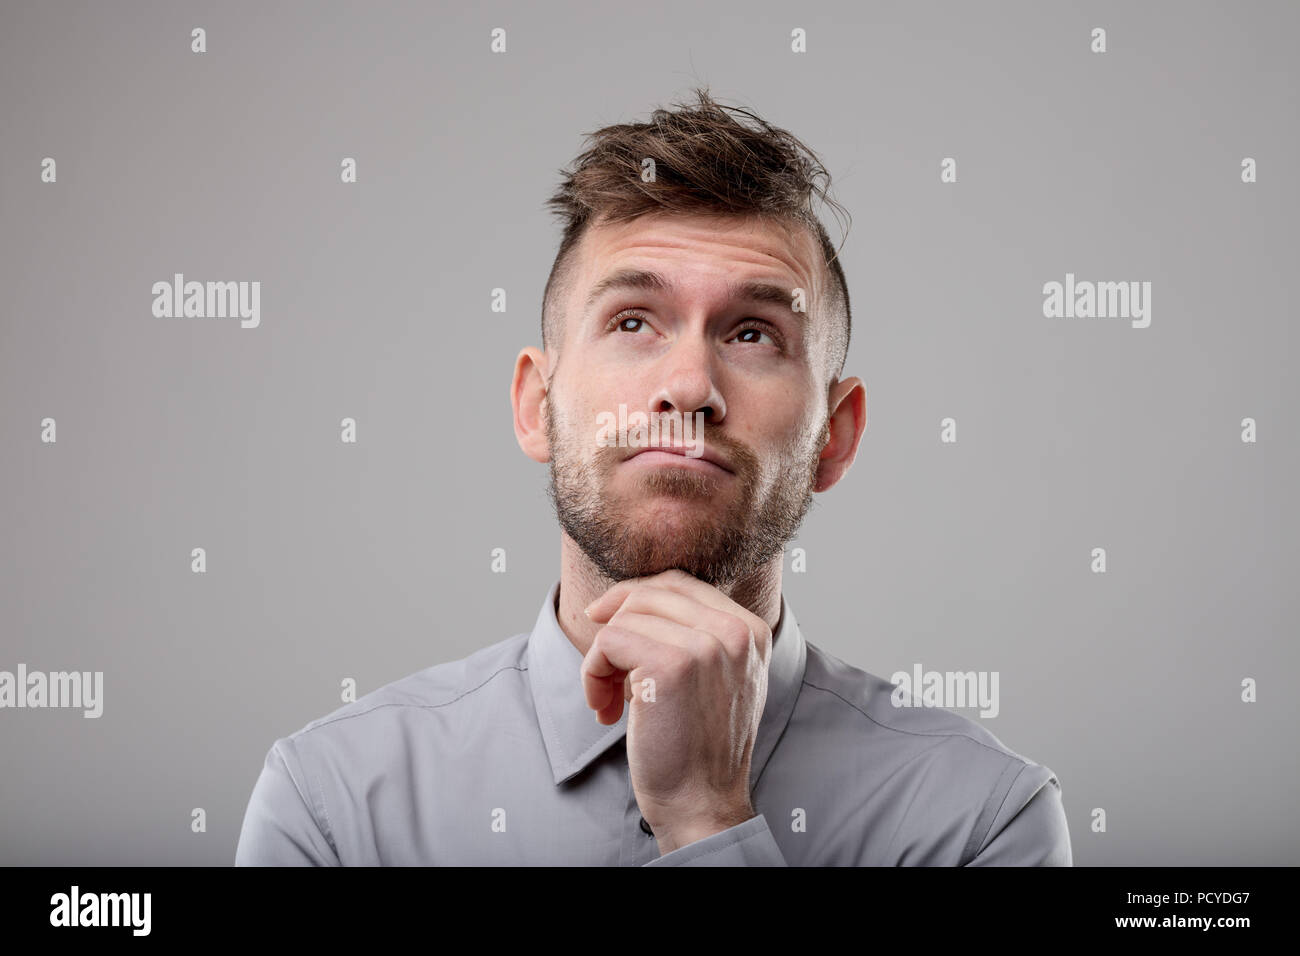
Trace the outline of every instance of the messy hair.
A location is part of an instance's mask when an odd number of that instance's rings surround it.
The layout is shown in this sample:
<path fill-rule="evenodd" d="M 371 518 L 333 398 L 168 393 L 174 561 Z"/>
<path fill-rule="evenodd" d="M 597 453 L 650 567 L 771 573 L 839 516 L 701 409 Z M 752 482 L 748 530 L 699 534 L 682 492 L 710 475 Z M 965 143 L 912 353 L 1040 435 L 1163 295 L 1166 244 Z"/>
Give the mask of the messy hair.
<path fill-rule="evenodd" d="M 562 318 L 559 313 L 572 252 L 593 220 L 615 224 L 653 213 L 740 215 L 810 230 L 818 243 L 831 278 L 829 294 L 820 311 L 833 323 L 830 368 L 837 379 L 843 370 L 851 329 L 848 289 L 839 256 L 812 204 L 819 199 L 838 217 L 849 215 L 829 194 L 830 176 L 818 157 L 793 135 L 768 123 L 747 109 L 717 104 L 706 89 L 696 89 L 696 103 L 674 103 L 672 109 L 655 109 L 648 122 L 612 125 L 586 135 L 586 149 L 562 172 L 562 183 L 546 204 L 563 222 L 562 239 L 545 288 L 542 315 L 542 344 L 558 345 L 562 338 Z M 654 162 L 654 176 L 649 182 L 642 180 L 642 163 L 647 157 Z"/>

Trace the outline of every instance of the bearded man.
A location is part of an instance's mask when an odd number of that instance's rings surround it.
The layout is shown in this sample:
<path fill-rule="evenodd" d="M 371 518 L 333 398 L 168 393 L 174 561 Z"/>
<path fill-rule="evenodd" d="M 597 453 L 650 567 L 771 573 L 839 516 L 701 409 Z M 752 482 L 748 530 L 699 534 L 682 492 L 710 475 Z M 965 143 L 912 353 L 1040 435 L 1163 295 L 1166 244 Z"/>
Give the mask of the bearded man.
<path fill-rule="evenodd" d="M 549 203 L 565 226 L 542 302 L 542 347 L 519 352 L 510 388 L 516 438 L 525 455 L 550 467 L 550 490 L 561 532 L 560 574 L 530 631 L 394 682 L 274 742 L 250 799 L 235 860 L 240 865 L 1071 865 L 1071 848 L 1058 780 L 1051 770 L 1014 753 L 976 722 L 936 706 L 900 706 L 894 686 L 805 642 L 782 588 L 783 555 L 816 494 L 837 485 L 854 462 L 867 420 L 862 380 L 842 376 L 852 327 L 845 273 L 813 204 L 829 199 L 829 176 L 815 154 L 789 133 L 697 90 L 694 101 L 594 133 Z M 638 427 L 608 441 L 610 416 Z"/>

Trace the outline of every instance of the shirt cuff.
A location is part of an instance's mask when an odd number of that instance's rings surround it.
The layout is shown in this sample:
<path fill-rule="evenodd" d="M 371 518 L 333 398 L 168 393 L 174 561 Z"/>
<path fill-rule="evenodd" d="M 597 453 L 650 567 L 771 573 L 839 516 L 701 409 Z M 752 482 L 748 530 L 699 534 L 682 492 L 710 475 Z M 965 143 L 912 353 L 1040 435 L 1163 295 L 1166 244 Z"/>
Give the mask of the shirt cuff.
<path fill-rule="evenodd" d="M 787 866 L 762 813 L 744 822 L 679 848 L 645 864 L 645 866 Z"/>

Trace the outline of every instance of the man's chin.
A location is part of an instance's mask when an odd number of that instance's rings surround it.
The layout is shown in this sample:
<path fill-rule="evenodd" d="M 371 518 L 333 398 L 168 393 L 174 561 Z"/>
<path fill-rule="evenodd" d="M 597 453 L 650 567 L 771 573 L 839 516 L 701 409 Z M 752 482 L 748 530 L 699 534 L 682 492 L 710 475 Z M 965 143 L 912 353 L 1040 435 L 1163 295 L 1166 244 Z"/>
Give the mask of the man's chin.
<path fill-rule="evenodd" d="M 704 534 L 716 535 L 722 532 L 726 509 L 724 504 L 713 498 L 687 497 L 659 494 L 651 494 L 619 509 L 626 535 L 643 539 L 658 539 L 671 540 L 686 537 L 694 537 Z"/>
<path fill-rule="evenodd" d="M 720 566 L 719 559 L 723 556 L 694 553 L 677 545 L 664 542 L 625 542 L 617 556 L 610 556 L 603 570 L 614 580 L 624 580 L 650 576 L 674 569 L 684 571 L 710 583 L 719 583 L 711 580 L 713 573 Z"/>

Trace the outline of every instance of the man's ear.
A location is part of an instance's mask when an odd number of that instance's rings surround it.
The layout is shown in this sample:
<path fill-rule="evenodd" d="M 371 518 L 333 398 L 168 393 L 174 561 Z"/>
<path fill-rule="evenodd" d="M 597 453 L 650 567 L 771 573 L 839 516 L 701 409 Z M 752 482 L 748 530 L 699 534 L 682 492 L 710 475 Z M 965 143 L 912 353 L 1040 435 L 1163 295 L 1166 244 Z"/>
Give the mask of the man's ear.
<path fill-rule="evenodd" d="M 517 356 L 511 387 L 511 398 L 516 438 L 523 452 L 537 462 L 546 463 L 551 459 L 545 424 L 545 403 L 547 399 L 547 375 L 549 366 L 547 355 L 535 347 L 526 347 Z"/>
<path fill-rule="evenodd" d="M 820 454 L 814 490 L 819 492 L 827 490 L 837 484 L 851 466 L 855 458 L 867 421 L 865 386 L 856 376 L 832 384 L 828 400 L 830 438 Z"/>

